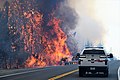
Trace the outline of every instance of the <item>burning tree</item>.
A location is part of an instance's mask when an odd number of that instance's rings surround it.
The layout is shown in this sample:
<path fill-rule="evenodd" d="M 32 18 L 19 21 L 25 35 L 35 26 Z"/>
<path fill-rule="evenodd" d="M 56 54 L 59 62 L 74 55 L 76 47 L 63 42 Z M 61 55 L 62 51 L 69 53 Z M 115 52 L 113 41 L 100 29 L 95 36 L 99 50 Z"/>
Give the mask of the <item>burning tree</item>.
<path fill-rule="evenodd" d="M 68 47 L 67 46 L 67 33 L 69 32 L 69 28 L 65 28 L 68 23 L 69 25 L 69 20 L 65 25 L 67 19 L 69 16 L 66 17 L 67 14 L 68 16 L 68 13 L 64 15 L 58 11 L 60 11 L 60 8 L 61 2 L 64 2 L 64 0 L 28 0 L 14 0 L 10 5 L 8 15 L 8 24 L 9 34 L 11 35 L 10 38 L 12 53 L 17 55 L 16 58 L 16 64 L 18 64 L 18 68 L 20 65 L 24 65 L 26 67 L 33 67 L 37 66 L 42 67 L 49 65 L 58 65 L 61 58 L 67 57 L 71 57 L 71 53 Z M 27 54 L 27 58 L 23 59 L 22 64 L 21 63 L 21 57 L 19 56 L 23 55 L 23 53 Z M 76 16 L 70 15 L 71 17 L 75 17 Z M 68 10 L 71 7 L 67 7 Z M 70 12 L 69 14 L 72 13 L 74 12 Z M 71 8 L 70 10 L 72 10 Z"/>

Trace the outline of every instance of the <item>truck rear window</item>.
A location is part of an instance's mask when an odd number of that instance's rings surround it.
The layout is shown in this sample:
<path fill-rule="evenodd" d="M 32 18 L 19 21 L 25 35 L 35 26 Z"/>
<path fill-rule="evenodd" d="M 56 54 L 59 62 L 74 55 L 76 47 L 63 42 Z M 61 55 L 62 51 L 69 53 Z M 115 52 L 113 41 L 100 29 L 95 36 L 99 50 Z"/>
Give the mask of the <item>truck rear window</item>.
<path fill-rule="evenodd" d="M 84 50 L 83 54 L 100 54 L 101 56 L 101 54 L 105 55 L 105 54 L 104 50 Z"/>

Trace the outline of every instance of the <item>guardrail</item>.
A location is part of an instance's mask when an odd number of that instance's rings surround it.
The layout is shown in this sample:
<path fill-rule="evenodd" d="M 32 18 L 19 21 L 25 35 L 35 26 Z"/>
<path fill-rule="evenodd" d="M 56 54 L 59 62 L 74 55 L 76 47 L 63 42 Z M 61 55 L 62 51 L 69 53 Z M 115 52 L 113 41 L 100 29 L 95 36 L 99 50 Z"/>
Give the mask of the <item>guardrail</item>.
<path fill-rule="evenodd" d="M 118 80 L 120 80 L 120 66 L 118 69 Z"/>

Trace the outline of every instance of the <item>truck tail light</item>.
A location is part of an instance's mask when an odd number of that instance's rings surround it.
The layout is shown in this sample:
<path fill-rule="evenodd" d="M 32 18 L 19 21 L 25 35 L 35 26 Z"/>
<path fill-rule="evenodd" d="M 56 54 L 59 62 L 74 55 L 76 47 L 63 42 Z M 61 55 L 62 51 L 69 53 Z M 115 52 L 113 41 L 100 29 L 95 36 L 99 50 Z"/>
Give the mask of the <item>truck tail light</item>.
<path fill-rule="evenodd" d="M 102 60 L 98 59 L 94 61 L 99 62 L 105 62 L 105 65 L 107 65 L 108 60 Z"/>
<path fill-rule="evenodd" d="M 105 60 L 104 60 L 103 60 L 98 59 L 94 61 L 98 62 L 105 62 Z"/>

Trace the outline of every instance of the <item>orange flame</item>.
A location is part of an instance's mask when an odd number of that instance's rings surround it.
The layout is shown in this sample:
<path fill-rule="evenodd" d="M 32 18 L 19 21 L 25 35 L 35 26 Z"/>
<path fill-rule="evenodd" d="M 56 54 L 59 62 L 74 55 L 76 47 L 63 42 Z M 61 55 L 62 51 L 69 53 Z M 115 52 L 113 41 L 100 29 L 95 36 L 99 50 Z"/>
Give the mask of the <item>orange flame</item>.
<path fill-rule="evenodd" d="M 57 17 L 53 17 L 50 21 L 48 21 L 47 27 L 51 29 L 48 30 L 48 32 L 44 31 L 45 30 L 41 29 L 45 27 L 42 27 L 43 19 L 43 14 L 40 13 L 36 11 L 29 11 L 27 12 L 24 13 L 25 18 L 29 21 L 26 24 L 21 27 L 22 30 L 21 37 L 24 37 L 24 50 L 30 53 L 31 56 L 27 59 L 25 63 L 26 65 L 26 67 L 37 67 L 35 66 L 43 67 L 49 65 L 58 65 L 61 58 L 65 57 L 69 57 L 70 56 L 70 52 L 68 48 L 66 43 L 67 37 L 60 27 L 61 20 L 56 18 Z M 37 50 L 36 52 L 36 48 L 39 47 L 39 49 L 43 49 L 42 50 L 38 52 Z M 42 46 L 42 48 L 40 47 L 38 46 Z"/>

